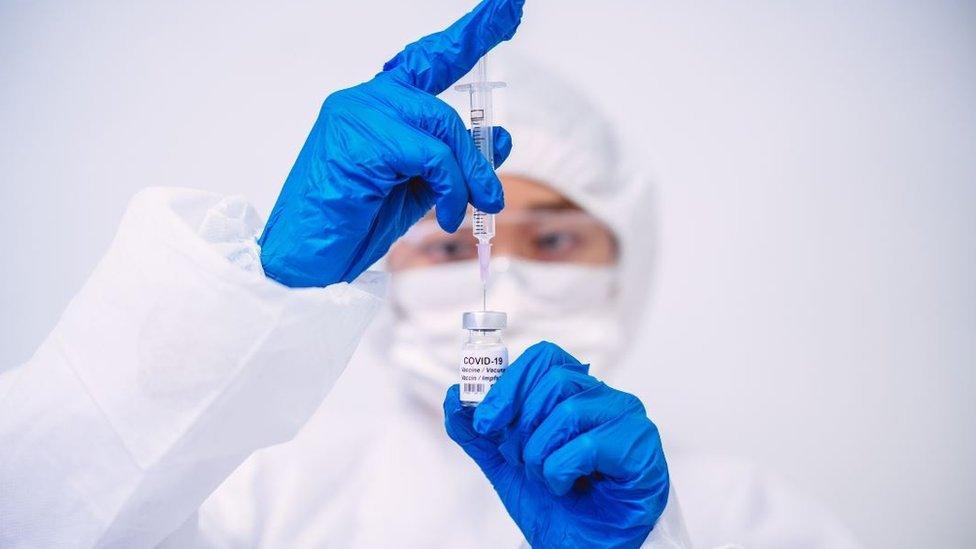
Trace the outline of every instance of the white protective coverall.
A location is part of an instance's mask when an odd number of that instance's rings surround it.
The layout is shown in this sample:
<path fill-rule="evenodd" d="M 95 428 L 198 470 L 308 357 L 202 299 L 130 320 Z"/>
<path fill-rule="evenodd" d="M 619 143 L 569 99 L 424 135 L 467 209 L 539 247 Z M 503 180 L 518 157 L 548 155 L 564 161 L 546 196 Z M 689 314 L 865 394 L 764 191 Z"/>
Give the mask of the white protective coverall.
<path fill-rule="evenodd" d="M 524 541 L 480 471 L 444 433 L 439 403 L 452 373 L 454 347 L 423 349 L 447 329 L 457 331 L 459 312 L 410 314 L 410 277 L 397 274 L 393 307 L 384 311 L 339 382 L 335 383 L 371 318 L 382 308 L 383 275 L 368 272 L 355 282 L 318 289 L 287 289 L 261 276 L 254 239 L 261 223 L 243 201 L 190 190 L 152 189 L 134 198 L 109 252 L 31 361 L 0 376 L 0 547 L 137 547 L 163 544 L 172 547 L 515 547 Z M 509 90 L 511 111 L 499 110 L 499 118 L 515 135 L 516 147 L 505 171 L 547 182 L 602 219 L 617 233 L 621 250 L 612 300 L 593 325 L 537 323 L 506 338 L 514 356 L 532 339 L 550 339 L 594 364 L 594 374 L 613 363 L 645 303 L 650 245 L 635 229 L 648 204 L 648 185 L 619 169 L 612 137 L 605 123 L 569 88 L 535 68 L 513 63 L 498 74 L 520 85 Z M 677 489 L 696 546 L 715 546 L 732 541 L 750 547 L 850 547 L 850 537 L 828 514 L 740 462 L 669 454 L 673 488 Z M 645 547 L 687 547 L 675 492 Z M 561 115 L 555 104 L 575 109 L 573 121 Z"/>

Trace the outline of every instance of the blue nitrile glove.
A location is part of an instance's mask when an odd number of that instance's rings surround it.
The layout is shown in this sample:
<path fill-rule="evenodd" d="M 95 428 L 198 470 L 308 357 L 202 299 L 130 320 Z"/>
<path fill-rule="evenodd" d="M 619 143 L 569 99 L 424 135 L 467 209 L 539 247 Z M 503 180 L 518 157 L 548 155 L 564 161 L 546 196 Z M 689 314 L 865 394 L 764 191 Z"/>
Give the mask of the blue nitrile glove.
<path fill-rule="evenodd" d="M 284 185 L 259 242 L 263 267 L 268 276 L 291 287 L 321 286 L 354 279 L 387 252 L 392 243 L 436 204 L 437 219 L 442 229 L 453 233 L 463 221 L 468 203 L 488 213 L 497 213 L 504 206 L 501 182 L 476 147 L 461 118 L 450 106 L 435 97 L 472 69 L 477 60 L 497 44 L 512 37 L 520 21 L 524 0 L 486 0 L 444 31 L 419 39 L 393 58 L 373 80 L 329 95 Z M 495 159 L 500 163 L 511 150 L 511 139 L 506 131 L 494 129 Z"/>
<path fill-rule="evenodd" d="M 534 547 L 640 547 L 667 504 L 669 488 L 668 470 L 657 428 L 647 417 L 639 398 L 609 387 L 587 373 L 588 367 L 554 344 L 543 341 L 529 348 L 511 365 L 476 408 L 460 406 L 458 385 L 449 388 L 444 404 L 447 432 L 484 472 L 529 543 Z"/>

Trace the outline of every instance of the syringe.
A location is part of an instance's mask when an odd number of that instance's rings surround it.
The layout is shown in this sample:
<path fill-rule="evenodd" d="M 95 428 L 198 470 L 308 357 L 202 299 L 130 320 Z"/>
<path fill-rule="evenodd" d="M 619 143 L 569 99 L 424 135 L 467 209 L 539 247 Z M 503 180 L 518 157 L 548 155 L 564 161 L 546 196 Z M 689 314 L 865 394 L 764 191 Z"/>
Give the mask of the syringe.
<path fill-rule="evenodd" d="M 471 132 L 476 145 L 490 166 L 494 167 L 493 154 L 492 113 L 492 89 L 505 86 L 505 82 L 488 82 L 487 71 L 487 54 L 479 60 L 472 73 L 473 78 L 469 83 L 456 86 L 456 91 L 469 91 L 470 103 L 470 116 Z M 483 287 L 483 309 L 487 311 L 487 288 L 489 272 L 491 241 L 495 234 L 495 225 L 494 214 L 488 214 L 474 209 L 472 222 L 474 235 L 478 242 L 477 247 L 481 280 Z"/>

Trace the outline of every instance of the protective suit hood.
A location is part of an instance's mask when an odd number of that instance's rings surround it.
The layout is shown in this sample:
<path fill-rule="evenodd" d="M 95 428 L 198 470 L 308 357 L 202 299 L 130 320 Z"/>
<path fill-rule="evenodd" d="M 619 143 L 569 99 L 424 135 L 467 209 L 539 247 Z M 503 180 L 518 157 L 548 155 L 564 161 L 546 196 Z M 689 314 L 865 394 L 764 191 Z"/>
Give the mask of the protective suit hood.
<path fill-rule="evenodd" d="M 507 82 L 508 86 L 495 93 L 495 121 L 512 132 L 514 145 L 513 151 L 499 171 L 500 175 L 518 175 L 549 185 L 604 222 L 614 231 L 619 247 L 619 282 L 614 307 L 625 336 L 630 336 L 646 311 L 656 245 L 656 212 L 650 179 L 639 171 L 619 143 L 612 124 L 578 88 L 546 67 L 503 48 L 492 54 L 489 69 L 492 78 Z M 461 100 L 459 111 L 466 117 L 466 108 Z M 458 98 L 452 98 L 453 105 L 459 105 Z"/>

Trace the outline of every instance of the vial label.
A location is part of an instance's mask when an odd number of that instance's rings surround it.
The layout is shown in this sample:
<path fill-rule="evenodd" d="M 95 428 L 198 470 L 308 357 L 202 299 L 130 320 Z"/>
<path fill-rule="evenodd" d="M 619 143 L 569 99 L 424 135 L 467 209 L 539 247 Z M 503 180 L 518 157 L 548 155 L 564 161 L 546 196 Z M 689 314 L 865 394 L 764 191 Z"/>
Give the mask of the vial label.
<path fill-rule="evenodd" d="M 508 366 L 508 350 L 503 346 L 484 349 L 463 349 L 460 367 L 460 399 L 461 403 L 476 404 L 481 402 L 493 384 L 497 381 Z"/>

